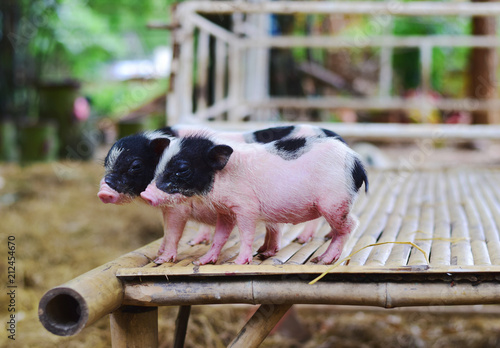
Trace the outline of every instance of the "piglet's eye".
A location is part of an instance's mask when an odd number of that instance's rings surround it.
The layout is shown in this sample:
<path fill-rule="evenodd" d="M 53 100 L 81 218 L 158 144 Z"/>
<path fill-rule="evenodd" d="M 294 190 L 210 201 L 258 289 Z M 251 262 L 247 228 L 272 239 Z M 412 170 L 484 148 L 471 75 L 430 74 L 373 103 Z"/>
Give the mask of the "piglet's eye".
<path fill-rule="evenodd" d="M 131 171 L 137 171 L 142 169 L 143 165 L 141 161 L 139 160 L 134 160 L 131 165 L 130 168 Z"/>
<path fill-rule="evenodd" d="M 191 170 L 188 164 L 184 164 L 180 165 L 175 174 L 178 177 L 189 177 L 191 174 Z"/>

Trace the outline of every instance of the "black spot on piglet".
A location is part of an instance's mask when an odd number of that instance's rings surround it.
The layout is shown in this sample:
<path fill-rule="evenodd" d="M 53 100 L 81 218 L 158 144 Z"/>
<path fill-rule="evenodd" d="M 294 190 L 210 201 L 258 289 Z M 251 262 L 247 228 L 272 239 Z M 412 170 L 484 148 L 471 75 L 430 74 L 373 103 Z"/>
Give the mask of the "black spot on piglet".
<path fill-rule="evenodd" d="M 340 141 L 344 143 L 344 144 L 348 144 L 346 142 L 340 135 L 333 131 L 327 129 L 321 128 L 321 130 L 324 134 L 326 137 L 330 137 L 335 138 Z"/>
<path fill-rule="evenodd" d="M 260 143 L 267 143 L 281 139 L 291 134 L 295 127 L 293 126 L 283 126 L 279 127 L 271 127 L 266 129 L 260 130 L 253 132 L 253 141 Z"/>
<path fill-rule="evenodd" d="M 295 159 L 299 157 L 303 154 L 306 144 L 306 138 L 293 138 L 289 139 L 281 140 L 274 142 L 274 146 L 280 156 L 286 160 L 291 160 Z"/>

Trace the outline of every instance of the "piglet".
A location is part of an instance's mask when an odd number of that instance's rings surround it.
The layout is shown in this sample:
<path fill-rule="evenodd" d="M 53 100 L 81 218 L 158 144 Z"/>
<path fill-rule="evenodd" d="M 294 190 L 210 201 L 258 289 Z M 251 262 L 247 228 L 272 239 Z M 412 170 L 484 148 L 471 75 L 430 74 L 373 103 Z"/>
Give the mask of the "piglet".
<path fill-rule="evenodd" d="M 368 181 L 365 169 L 357 154 L 336 138 L 301 137 L 278 140 L 263 144 L 245 144 L 220 140 L 210 134 L 200 134 L 173 140 L 163 155 L 155 174 L 155 180 L 140 196 L 158 204 L 176 204 L 195 199 L 212 207 L 217 213 L 217 226 L 212 247 L 200 261 L 216 259 L 228 237 L 232 228 L 231 224 L 234 218 L 240 232 L 240 250 L 235 264 L 246 264 L 252 261 L 252 246 L 257 222 L 262 221 L 267 224 L 291 223 L 295 224 L 305 222 L 323 216 L 331 227 L 332 240 L 326 252 L 313 261 L 328 264 L 338 259 L 346 239 L 357 226 L 357 221 L 350 211 L 360 187 L 364 184 L 368 191 Z"/>
<path fill-rule="evenodd" d="M 170 142 L 169 137 L 178 134 L 170 127 L 166 127 L 156 131 L 144 132 L 125 137 L 119 140 L 112 146 L 105 159 L 105 177 L 101 180 L 98 195 L 103 203 L 120 204 L 129 203 L 141 193 L 153 179 L 156 166 L 163 152 Z M 172 247 L 166 245 L 168 241 L 175 245 L 175 250 L 185 225 L 191 215 L 191 210 L 186 206 L 173 207 L 161 207 L 164 223 L 164 236 L 155 262 L 161 263 L 175 258 L 176 254 L 169 252 L 165 255 L 165 248 L 171 251 Z M 208 242 L 211 234 L 210 227 L 203 225 L 199 233 L 189 244 L 196 244 Z M 208 223 L 215 225 L 215 218 Z"/>

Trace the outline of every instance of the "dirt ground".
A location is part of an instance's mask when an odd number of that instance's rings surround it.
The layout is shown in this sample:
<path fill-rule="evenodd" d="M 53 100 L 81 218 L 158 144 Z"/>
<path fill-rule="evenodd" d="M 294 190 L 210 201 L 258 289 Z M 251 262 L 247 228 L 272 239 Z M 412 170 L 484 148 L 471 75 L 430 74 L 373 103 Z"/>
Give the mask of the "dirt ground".
<path fill-rule="evenodd" d="M 25 167 L 9 164 L 0 164 L 0 232 L 3 246 L 0 276 L 2 287 L 0 318 L 3 324 L 0 336 L 0 347 L 110 347 L 109 318 L 105 317 L 74 337 L 58 337 L 45 330 L 38 320 L 38 302 L 46 291 L 123 254 L 161 237 L 162 225 L 159 212 L 140 204 L 117 206 L 102 204 L 96 196 L 99 181 L 104 171 L 98 160 L 86 163 L 66 162 L 32 165 Z M 500 308 L 493 306 L 477 306 L 453 311 L 405 310 L 378 310 L 321 306 L 296 306 L 293 313 L 283 325 L 264 341 L 264 347 L 500 347 Z M 193 308 L 187 335 L 186 347 L 224 347 L 231 341 L 255 308 L 251 306 L 197 306 Z M 437 148 L 428 151 L 413 145 L 398 144 L 383 148 L 384 155 L 392 166 L 425 166 L 461 164 L 500 164 L 500 145 L 488 142 L 477 144 L 477 149 L 459 151 L 454 148 Z M 15 238 L 16 331 L 14 341 L 8 338 L 8 300 L 7 277 L 8 237 Z M 177 308 L 164 307 L 159 310 L 159 331 L 161 347 L 171 347 Z"/>

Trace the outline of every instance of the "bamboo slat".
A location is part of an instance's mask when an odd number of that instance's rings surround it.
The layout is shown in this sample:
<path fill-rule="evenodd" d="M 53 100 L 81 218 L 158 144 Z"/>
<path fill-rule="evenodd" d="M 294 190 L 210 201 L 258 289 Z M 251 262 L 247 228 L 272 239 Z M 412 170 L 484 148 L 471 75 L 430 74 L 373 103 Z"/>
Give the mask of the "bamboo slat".
<path fill-rule="evenodd" d="M 486 239 L 492 263 L 496 265 L 500 264 L 500 235 L 499 231 L 500 221 L 500 207 L 493 197 L 492 192 L 483 185 L 480 189 L 482 195 L 480 201 L 483 204 L 480 210 L 485 226 L 485 231 Z M 483 180 L 488 177 L 483 176 Z"/>
<path fill-rule="evenodd" d="M 434 222 L 434 211 L 433 207 L 434 201 L 434 194 L 435 176 L 433 174 L 426 174 L 423 178 L 426 185 L 423 197 L 418 230 L 415 236 L 415 243 L 426 253 L 425 255 L 420 251 L 416 249 L 412 249 L 408 263 L 410 265 L 421 265 L 427 263 L 426 256 L 430 253 L 431 245 L 431 241 L 433 237 L 434 229 L 433 230 Z"/>
<path fill-rule="evenodd" d="M 450 230 L 451 228 L 449 211 L 446 196 L 447 181 L 443 172 L 439 172 L 437 176 L 436 195 L 435 193 L 436 200 L 434 209 L 435 223 L 435 228 L 434 235 L 436 239 L 432 244 L 431 251 L 431 259 L 430 261 L 432 266 L 443 266 L 450 265 L 451 252 L 450 241 Z"/>

